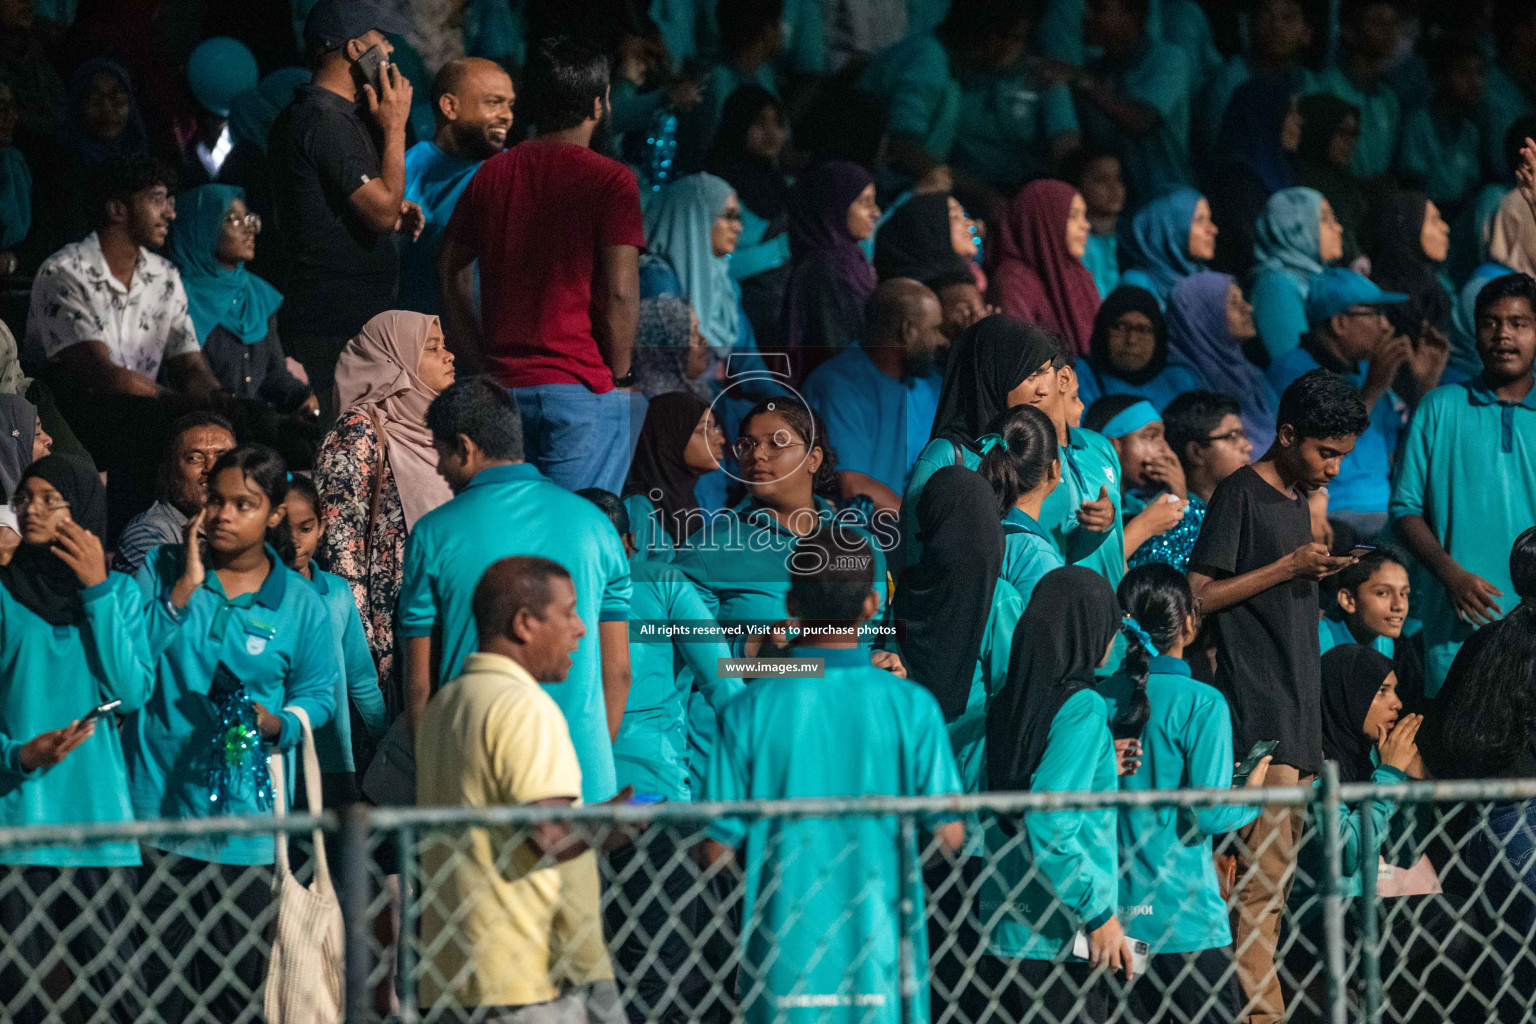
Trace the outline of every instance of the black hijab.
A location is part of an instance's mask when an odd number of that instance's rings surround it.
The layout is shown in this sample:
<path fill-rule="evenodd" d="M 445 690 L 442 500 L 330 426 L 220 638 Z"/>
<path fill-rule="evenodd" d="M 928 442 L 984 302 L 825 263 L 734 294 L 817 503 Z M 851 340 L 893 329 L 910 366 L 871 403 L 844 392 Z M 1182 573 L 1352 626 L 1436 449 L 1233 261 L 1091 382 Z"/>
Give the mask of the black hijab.
<path fill-rule="evenodd" d="M 1006 682 L 987 710 L 986 749 L 989 788 L 993 791 L 1029 791 L 1032 779 L 1045 754 L 1050 728 L 1057 713 L 1071 696 L 1094 685 L 1094 674 L 1118 628 L 1122 613 L 1112 586 L 1099 574 L 1077 565 L 1051 571 L 1040 580 L 1017 627 Z M 1111 737 L 1106 727 L 1104 739 L 1107 744 Z"/>
<path fill-rule="evenodd" d="M 1046 331 L 1005 314 L 995 314 L 979 320 L 956 338 L 950 353 L 930 439 L 946 439 L 958 444 L 971 445 L 988 430 L 990 424 L 1007 408 L 1007 396 L 1045 362 L 1061 356 L 1061 346 Z"/>
<path fill-rule="evenodd" d="M 1451 300 L 1438 279 L 1439 264 L 1430 260 L 1422 247 L 1422 231 L 1429 199 L 1423 192 L 1404 190 L 1382 195 L 1372 202 L 1364 228 L 1362 244 L 1372 263 L 1372 280 L 1385 290 L 1407 294 L 1408 302 L 1384 307 L 1388 318 L 1400 333 L 1416 338 L 1424 321 L 1445 332 L 1450 328 Z"/>
<path fill-rule="evenodd" d="M 662 514 L 663 524 L 676 545 L 688 539 L 690 525 L 698 525 L 700 506 L 693 491 L 699 475 L 684 464 L 684 452 L 700 418 L 710 406 L 697 396 L 687 392 L 671 392 L 650 399 L 624 490 L 624 496 L 639 494 L 651 500 Z"/>
<path fill-rule="evenodd" d="M 1359 256 L 1359 233 L 1366 215 L 1367 203 L 1363 187 L 1350 168 L 1339 168 L 1328 158 L 1331 142 L 1339 127 L 1351 116 L 1360 119 L 1359 108 L 1331 94 L 1319 93 L 1303 97 L 1297 102 L 1303 125 L 1297 155 L 1300 172 L 1300 184 L 1315 189 L 1328 200 L 1344 232 L 1344 250 L 1340 265 L 1345 265 Z"/>
<path fill-rule="evenodd" d="M 1152 380 L 1166 368 L 1168 356 L 1168 342 L 1165 318 L 1155 296 L 1150 291 L 1133 285 L 1120 285 L 1106 297 L 1095 317 L 1093 331 L 1089 344 L 1088 363 L 1097 375 L 1109 375 L 1136 386 L 1144 385 Z M 1114 366 L 1110 359 L 1109 346 L 1109 330 L 1120 317 L 1129 312 L 1140 312 L 1151 320 L 1155 342 L 1154 354 L 1148 364 L 1139 371 L 1128 373 Z"/>
<path fill-rule="evenodd" d="M 23 543 L 17 549 L 10 563 L 0 567 L 0 582 L 14 599 L 53 626 L 76 624 L 85 620 L 79 594 L 82 587 L 74 571 L 47 546 Z M 49 455 L 31 464 L 22 475 L 17 485 L 34 476 L 52 485 L 69 504 L 70 519 L 101 539 L 106 532 L 106 495 L 97 473 L 86 465 L 61 455 Z"/>
<path fill-rule="evenodd" d="M 760 85 L 747 83 L 734 90 L 724 103 L 714 145 L 707 160 L 707 170 L 728 182 L 736 192 L 740 202 L 756 216 L 770 222 L 779 221 L 778 232 L 770 228 L 770 235 L 782 232 L 788 186 L 784 176 L 774 162 L 749 151 L 746 145 L 747 134 L 764 109 L 770 106 L 783 109 L 780 100 Z"/>
<path fill-rule="evenodd" d="M 948 194 L 939 193 L 914 196 L 895 210 L 880 228 L 875 240 L 874 265 L 879 279 L 910 278 L 935 288 L 951 283 L 975 281 L 964 258 L 955 253 L 951 242 Z"/>
<path fill-rule="evenodd" d="M 1382 683 L 1394 670 L 1393 662 L 1371 647 L 1357 644 L 1345 644 L 1330 649 L 1322 656 L 1322 744 L 1324 758 L 1338 763 L 1341 782 L 1367 782 L 1375 768 L 1369 753 L 1375 743 L 1363 733 L 1366 717 Z"/>
<path fill-rule="evenodd" d="M 916 513 L 917 535 L 922 545 L 920 561 L 904 570 L 896 590 L 891 614 L 906 627 L 900 650 L 912 677 L 935 695 L 946 720 L 955 720 L 965 709 L 1004 556 L 1004 538 L 997 512 L 997 498 L 990 485 L 979 474 L 960 466 L 945 466 L 933 474 L 918 500 Z"/>

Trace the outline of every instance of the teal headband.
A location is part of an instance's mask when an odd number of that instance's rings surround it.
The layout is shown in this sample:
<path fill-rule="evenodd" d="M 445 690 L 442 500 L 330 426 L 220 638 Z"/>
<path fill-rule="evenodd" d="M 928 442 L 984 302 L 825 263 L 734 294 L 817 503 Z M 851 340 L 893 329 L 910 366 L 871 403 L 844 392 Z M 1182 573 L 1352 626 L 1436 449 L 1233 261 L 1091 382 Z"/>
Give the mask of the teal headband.
<path fill-rule="evenodd" d="M 1141 400 L 1123 410 L 1111 419 L 1101 430 L 1103 437 L 1116 438 L 1132 433 L 1152 423 L 1161 421 L 1161 416 L 1150 402 Z"/>

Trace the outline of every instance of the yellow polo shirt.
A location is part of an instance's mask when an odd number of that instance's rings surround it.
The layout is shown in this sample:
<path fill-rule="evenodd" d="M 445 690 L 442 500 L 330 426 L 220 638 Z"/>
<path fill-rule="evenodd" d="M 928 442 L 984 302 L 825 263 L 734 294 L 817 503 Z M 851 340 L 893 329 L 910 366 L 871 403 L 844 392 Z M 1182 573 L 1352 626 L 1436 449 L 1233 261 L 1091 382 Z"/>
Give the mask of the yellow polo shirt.
<path fill-rule="evenodd" d="M 589 852 L 559 865 L 540 861 L 516 828 L 472 828 L 432 832 L 422 839 L 421 864 L 425 893 L 421 924 L 425 950 L 421 995 L 429 1004 L 445 997 L 462 1006 L 515 1006 L 554 1000 L 562 982 L 586 983 L 613 976 L 601 939 L 600 892 L 595 854 Z M 498 654 L 474 653 L 466 659 L 463 674 L 432 697 L 419 721 L 416 739 L 418 805 L 483 807 L 524 804 L 552 798 L 572 798 L 580 804 L 581 773 L 565 718 L 554 700 L 519 664 Z"/>

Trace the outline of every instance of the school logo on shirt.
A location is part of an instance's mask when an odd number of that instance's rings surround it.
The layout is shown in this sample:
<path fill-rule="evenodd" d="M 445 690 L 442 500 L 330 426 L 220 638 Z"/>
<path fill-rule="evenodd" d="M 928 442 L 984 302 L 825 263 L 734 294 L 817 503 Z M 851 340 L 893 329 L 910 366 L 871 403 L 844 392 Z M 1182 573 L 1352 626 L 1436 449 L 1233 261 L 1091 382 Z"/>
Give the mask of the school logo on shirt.
<path fill-rule="evenodd" d="M 260 655 L 264 651 L 267 644 L 267 638 L 263 636 L 252 635 L 248 635 L 245 646 L 247 653 L 253 656 Z"/>

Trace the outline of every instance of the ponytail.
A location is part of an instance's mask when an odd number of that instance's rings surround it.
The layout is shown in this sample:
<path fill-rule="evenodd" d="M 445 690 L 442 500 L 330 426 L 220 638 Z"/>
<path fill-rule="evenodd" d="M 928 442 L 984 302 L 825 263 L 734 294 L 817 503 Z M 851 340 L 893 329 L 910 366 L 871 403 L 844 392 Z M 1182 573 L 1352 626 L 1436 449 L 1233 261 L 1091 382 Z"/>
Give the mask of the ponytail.
<path fill-rule="evenodd" d="M 1150 716 L 1150 703 L 1146 692 L 1151 659 L 1157 651 L 1150 636 L 1145 632 L 1133 616 L 1128 615 L 1121 623 L 1120 631 L 1127 637 L 1127 650 L 1121 667 L 1132 680 L 1131 698 L 1119 708 L 1110 726 L 1115 739 L 1139 738 Z"/>
<path fill-rule="evenodd" d="M 1150 716 L 1150 703 L 1145 692 L 1152 657 L 1172 647 L 1182 635 L 1186 621 L 1196 614 L 1195 600 L 1185 575 L 1164 563 L 1151 563 L 1129 571 L 1117 588 L 1117 599 L 1127 615 L 1120 629 L 1127 636 L 1128 645 L 1122 668 L 1132 681 L 1132 697 L 1117 713 L 1111 729 L 1117 739 L 1139 736 Z"/>
<path fill-rule="evenodd" d="M 1051 464 L 1059 458 L 1055 427 L 1049 417 L 1034 406 L 1022 405 L 1006 411 L 992 424 L 995 432 L 983 436 L 972 446 L 983 453 L 978 471 L 992 486 L 997 496 L 1000 517 L 1005 516 L 1021 496 L 1034 490 L 1049 474 Z"/>

